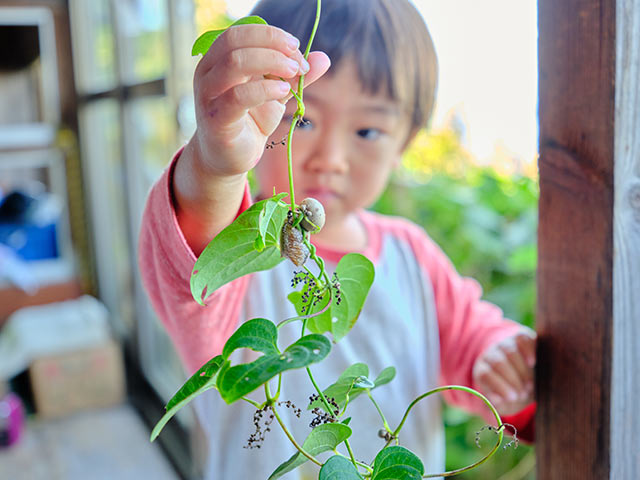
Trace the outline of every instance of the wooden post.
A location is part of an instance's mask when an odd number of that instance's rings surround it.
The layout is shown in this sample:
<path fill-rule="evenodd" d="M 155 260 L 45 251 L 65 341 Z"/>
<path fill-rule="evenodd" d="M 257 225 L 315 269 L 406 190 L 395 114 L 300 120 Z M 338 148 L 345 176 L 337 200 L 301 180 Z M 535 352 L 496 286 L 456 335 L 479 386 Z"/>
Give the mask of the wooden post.
<path fill-rule="evenodd" d="M 615 9 L 613 0 L 539 0 L 539 71 L 540 173 L 538 303 L 537 327 L 539 334 L 538 366 L 536 386 L 539 405 L 537 421 L 538 478 L 572 480 L 608 479 L 610 463 L 608 446 L 610 442 L 610 399 L 613 305 L 613 188 L 615 68 Z"/>
<path fill-rule="evenodd" d="M 617 36 L 615 135 L 615 169 L 614 251 L 613 358 L 611 402 L 611 466 L 610 479 L 640 479 L 640 351 L 640 0 L 618 0 L 616 8 Z"/>
<path fill-rule="evenodd" d="M 640 479 L 640 414 L 637 407 L 640 395 L 640 0 L 539 0 L 540 222 L 539 226 L 538 315 L 539 350 L 536 386 L 539 404 L 537 423 L 538 478 L 570 480 Z"/>

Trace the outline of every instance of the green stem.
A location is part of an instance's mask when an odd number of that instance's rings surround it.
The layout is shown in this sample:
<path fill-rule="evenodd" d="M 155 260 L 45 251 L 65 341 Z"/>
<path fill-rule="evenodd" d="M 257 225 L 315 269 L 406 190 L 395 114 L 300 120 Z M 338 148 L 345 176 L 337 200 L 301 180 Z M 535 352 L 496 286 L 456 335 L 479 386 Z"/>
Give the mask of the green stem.
<path fill-rule="evenodd" d="M 278 376 L 278 387 L 276 395 L 276 398 L 279 398 L 281 390 L 282 380 L 282 374 L 281 372 Z"/>
<path fill-rule="evenodd" d="M 270 394 L 268 383 L 265 383 L 265 394 L 267 398 L 272 411 L 276 419 L 287 437 L 297 450 L 311 461 L 321 467 L 324 465 L 313 456 L 306 451 L 302 446 L 300 446 L 284 423 L 276 407 L 275 399 L 272 398 Z"/>
<path fill-rule="evenodd" d="M 423 475 L 423 478 L 448 477 L 456 475 L 470 470 L 486 462 L 498 449 L 503 439 L 503 426 L 501 418 L 496 409 L 486 397 L 480 393 L 468 387 L 451 385 L 437 388 L 429 391 L 416 398 L 408 407 L 400 423 L 385 446 L 385 448 L 389 445 L 392 440 L 397 437 L 405 422 L 411 409 L 421 400 L 433 394 L 449 390 L 457 390 L 466 392 L 480 398 L 491 411 L 495 418 L 497 423 L 498 440 L 490 452 L 478 461 L 468 466 L 458 469 L 441 473 Z"/>
<path fill-rule="evenodd" d="M 348 439 L 345 439 L 344 442 L 345 445 L 349 454 L 350 458 L 351 461 L 356 468 L 357 470 L 357 466 L 361 463 L 356 460 L 352 449 Z M 372 472 L 372 468 L 370 471 Z"/>
<path fill-rule="evenodd" d="M 381 409 L 378 404 L 373 397 L 370 390 L 367 390 L 367 394 L 371 401 L 374 405 L 378 412 L 383 422 L 384 427 L 387 432 L 392 433 L 392 431 Z"/>
<path fill-rule="evenodd" d="M 295 197 L 293 180 L 292 149 L 292 145 L 293 133 L 295 129 L 298 118 L 295 114 L 290 126 L 287 139 L 287 154 L 288 168 L 289 184 L 291 207 L 291 211 L 295 213 Z"/>
<path fill-rule="evenodd" d="M 322 391 L 317 384 L 311 372 L 310 367 L 306 367 L 306 370 L 311 381 L 321 400 L 327 411 L 330 415 L 333 415 L 333 410 L 327 400 Z"/>
<path fill-rule="evenodd" d="M 249 403 L 255 407 L 256 409 L 260 409 L 264 406 L 248 398 L 243 396 L 241 399 L 248 403 Z"/>
<path fill-rule="evenodd" d="M 310 367 L 306 367 L 307 372 L 309 377 L 321 400 L 327 411 L 331 415 L 333 415 L 333 410 L 331 406 L 322 391 L 317 384 L 315 380 L 311 371 Z M 348 439 L 344 439 L 344 443 L 348 451 L 352 462 L 357 469 L 358 462 L 356 460 L 349 442 Z"/>
<path fill-rule="evenodd" d="M 310 37 L 304 54 L 304 58 L 307 59 L 310 53 L 312 43 L 315 37 L 319 23 L 320 18 L 321 14 L 321 0 L 317 0 L 316 16 Z"/>
<path fill-rule="evenodd" d="M 305 76 L 301 74 L 298 84 L 298 92 L 296 96 L 294 92 L 297 103 L 297 110 L 293 117 L 290 127 L 287 139 L 287 152 L 288 170 L 291 207 L 291 211 L 295 212 L 295 197 L 293 181 L 292 141 L 294 131 L 298 120 L 304 116 L 305 109 L 303 99 L 304 80 Z M 310 37 L 303 58 L 308 59 L 312 44 L 316 34 L 321 14 L 321 0 L 317 0 L 316 16 Z"/>

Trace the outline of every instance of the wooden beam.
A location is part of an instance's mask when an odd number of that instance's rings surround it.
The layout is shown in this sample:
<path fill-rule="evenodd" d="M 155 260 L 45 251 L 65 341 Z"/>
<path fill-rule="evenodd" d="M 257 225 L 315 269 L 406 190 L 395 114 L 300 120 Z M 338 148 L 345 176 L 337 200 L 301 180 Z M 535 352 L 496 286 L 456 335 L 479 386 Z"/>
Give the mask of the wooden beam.
<path fill-rule="evenodd" d="M 611 402 L 611 479 L 631 479 L 640 477 L 640 414 L 637 409 L 640 396 L 640 136 L 640 0 L 617 0 L 617 31 L 615 142 L 614 286 L 614 303 L 613 368 Z"/>
<path fill-rule="evenodd" d="M 539 67 L 540 181 L 538 297 L 537 325 L 539 336 L 538 366 L 536 384 L 538 401 L 537 434 L 538 478 L 570 480 L 609 479 L 610 461 L 610 398 L 613 315 L 614 108 L 615 88 L 615 0 L 539 0 Z"/>

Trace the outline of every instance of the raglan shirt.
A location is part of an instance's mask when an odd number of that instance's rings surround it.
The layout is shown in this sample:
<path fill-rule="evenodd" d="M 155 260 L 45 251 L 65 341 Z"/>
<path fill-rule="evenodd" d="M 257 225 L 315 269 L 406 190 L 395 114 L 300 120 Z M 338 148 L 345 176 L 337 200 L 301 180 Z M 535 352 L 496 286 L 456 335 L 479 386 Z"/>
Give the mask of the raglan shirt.
<path fill-rule="evenodd" d="M 362 210 L 357 214 L 366 230 L 368 242 L 363 254 L 375 264 L 375 279 L 358 320 L 348 335 L 335 345 L 324 362 L 311 366 L 314 376 L 321 388 L 327 388 L 349 366 L 358 362 L 368 364 L 372 379 L 388 366 L 396 367 L 396 379 L 372 392 L 391 426 L 397 425 L 410 402 L 420 394 L 444 384 L 472 386 L 472 366 L 487 347 L 518 331 L 518 324 L 504 318 L 500 309 L 481 299 L 481 289 L 477 282 L 459 275 L 446 256 L 421 228 L 402 218 L 386 216 Z M 241 277 L 211 293 L 204 308 L 192 299 L 189 280 L 196 258 L 179 227 L 172 199 L 172 174 L 179 152 L 150 192 L 143 217 L 139 241 L 139 261 L 143 282 L 154 308 L 171 339 L 189 375 L 221 351 L 225 342 L 243 321 L 253 318 L 267 318 L 277 323 L 296 314 L 287 298 L 295 268 L 291 262 L 283 261 L 273 269 Z M 213 389 L 193 400 L 197 415 L 209 441 L 206 479 L 267 478 L 277 466 L 295 451 L 282 431 L 274 423 L 259 449 L 242 448 L 255 430 L 253 420 L 255 409 L 244 401 L 227 406 Z M 401 433 L 401 442 L 421 457 L 429 474 L 444 471 L 444 439 L 440 400 L 433 396 L 419 403 L 413 410 Z M 358 459 L 370 463 L 385 441 L 377 436 L 382 422 L 374 406 L 364 395 L 350 405 L 354 435 L 350 441 Z M 279 408 L 296 438 L 302 442 L 309 432 L 313 415 L 306 410 L 314 390 L 303 369 L 285 373 L 280 400 L 291 402 L 303 411 L 299 420 L 285 403 Z M 480 400 L 464 392 L 450 391 L 444 394 L 449 402 L 490 419 Z M 531 439 L 535 406 L 531 406 L 506 420 Z M 330 275 L 345 252 L 317 247 L 318 255 L 324 258 Z M 289 345 L 299 338 L 299 322 L 279 329 L 280 346 Z M 317 466 L 307 465 L 284 476 L 285 480 L 300 480 L 317 477 Z M 235 361 L 252 361 L 256 353 L 243 349 L 235 352 Z M 251 200 L 247 188 L 240 211 L 249 207 Z M 256 400 L 263 400 L 261 391 L 256 393 Z"/>

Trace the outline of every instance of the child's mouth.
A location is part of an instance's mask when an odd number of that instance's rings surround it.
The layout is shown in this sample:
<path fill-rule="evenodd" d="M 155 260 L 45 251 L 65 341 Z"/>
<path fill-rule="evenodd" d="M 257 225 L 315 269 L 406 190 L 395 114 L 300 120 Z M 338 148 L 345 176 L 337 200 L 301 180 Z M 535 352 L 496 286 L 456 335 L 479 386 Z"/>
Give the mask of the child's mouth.
<path fill-rule="evenodd" d="M 316 199 L 324 205 L 338 198 L 338 194 L 334 190 L 327 188 L 319 187 L 314 188 L 310 188 L 305 190 L 306 197 L 311 197 Z"/>

